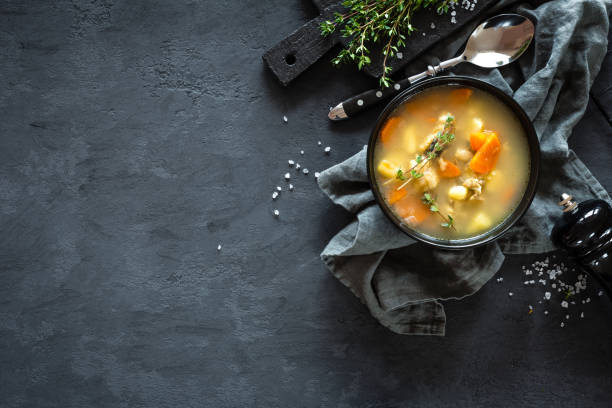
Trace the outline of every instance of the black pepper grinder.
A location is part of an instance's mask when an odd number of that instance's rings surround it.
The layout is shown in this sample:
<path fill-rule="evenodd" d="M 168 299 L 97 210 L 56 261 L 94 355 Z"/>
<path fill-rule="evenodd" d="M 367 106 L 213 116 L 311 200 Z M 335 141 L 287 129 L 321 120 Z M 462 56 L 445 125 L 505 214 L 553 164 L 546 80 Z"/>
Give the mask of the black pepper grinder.
<path fill-rule="evenodd" d="M 561 200 L 558 204 L 563 207 L 563 216 L 556 222 L 551 235 L 555 245 L 565 249 L 574 257 L 582 268 L 602 284 L 608 295 L 612 300 L 612 207 L 606 202 L 599 199 L 591 199 L 576 204 L 572 196 L 565 193 L 561 195 Z"/>

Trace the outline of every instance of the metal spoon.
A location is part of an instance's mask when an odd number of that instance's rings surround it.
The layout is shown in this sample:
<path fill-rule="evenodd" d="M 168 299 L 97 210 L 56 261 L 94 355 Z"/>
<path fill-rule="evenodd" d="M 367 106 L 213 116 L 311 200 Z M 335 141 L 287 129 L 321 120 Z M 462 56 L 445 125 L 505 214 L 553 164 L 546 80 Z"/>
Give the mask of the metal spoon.
<path fill-rule="evenodd" d="M 329 111 L 328 117 L 332 120 L 341 120 L 349 118 L 389 97 L 394 95 L 407 88 L 413 83 L 429 76 L 434 77 L 441 71 L 465 61 L 484 68 L 494 68 L 504 66 L 518 59 L 529 46 L 534 34 L 534 25 L 530 20 L 523 16 L 515 14 L 501 14 L 489 19 L 477 27 L 472 33 L 462 54 L 454 58 L 442 62 L 434 67 L 430 65 L 426 71 L 397 82 L 385 89 L 372 89 L 350 98 L 340 103 Z"/>

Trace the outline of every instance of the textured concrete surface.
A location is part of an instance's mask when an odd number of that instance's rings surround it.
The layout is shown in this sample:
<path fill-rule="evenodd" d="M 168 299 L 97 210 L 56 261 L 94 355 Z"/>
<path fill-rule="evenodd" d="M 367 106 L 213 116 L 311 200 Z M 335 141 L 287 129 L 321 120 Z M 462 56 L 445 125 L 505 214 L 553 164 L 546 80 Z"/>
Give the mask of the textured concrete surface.
<path fill-rule="evenodd" d="M 223 2 L 205 1 L 37 1 L 3 0 L 0 5 L 0 405 L 4 407 L 181 407 L 318 406 L 341 407 L 442 406 L 609 406 L 612 371 L 612 306 L 590 286 L 591 303 L 575 308 L 565 329 L 558 326 L 565 313 L 556 307 L 545 317 L 537 303 L 542 291 L 523 288 L 520 266 L 542 257 L 511 257 L 502 269 L 503 283 L 492 282 L 472 298 L 447 304 L 448 326 L 446 338 L 402 337 L 378 326 L 358 300 L 326 271 L 318 256 L 326 241 L 347 222 L 347 215 L 322 197 L 311 174 L 349 156 L 364 144 L 376 110 L 344 124 L 330 124 L 325 116 L 328 105 L 371 84 L 368 78 L 320 63 L 286 89 L 278 85 L 263 65 L 260 54 L 315 14 L 314 8 L 304 0 Z M 612 129 L 594 103 L 571 143 L 609 191 L 612 187 L 610 167 Z M 270 200 L 275 185 L 287 186 L 282 178 L 291 157 L 312 171 L 310 176 L 293 175 L 295 191 Z M 527 315 L 527 304 L 536 304 L 536 314 Z M 321 150 L 328 144 L 333 150 L 328 157 Z M 279 220 L 271 215 L 274 207 L 281 211 Z M 584 320 L 574 313 L 584 310 Z"/>

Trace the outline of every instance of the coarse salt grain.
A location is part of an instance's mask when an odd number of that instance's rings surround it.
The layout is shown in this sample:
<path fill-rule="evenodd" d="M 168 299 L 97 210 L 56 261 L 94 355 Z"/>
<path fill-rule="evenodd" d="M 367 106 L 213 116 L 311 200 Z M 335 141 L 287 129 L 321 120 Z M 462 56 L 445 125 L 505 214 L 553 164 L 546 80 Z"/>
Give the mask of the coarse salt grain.
<path fill-rule="evenodd" d="M 603 290 L 601 290 L 598 292 L 598 296 L 603 296 L 604 293 Z"/>
<path fill-rule="evenodd" d="M 546 310 L 544 312 L 545 315 L 548 315 L 549 312 Z"/>
<path fill-rule="evenodd" d="M 432 22 L 430 25 L 431 30 L 432 29 L 435 29 L 436 25 Z"/>
<path fill-rule="evenodd" d="M 306 168 L 304 168 L 302 172 L 304 172 L 302 173 L 306 175 L 309 174 L 309 170 Z"/>
<path fill-rule="evenodd" d="M 584 318 L 584 312 L 581 312 L 580 317 L 580 318 Z"/>
<path fill-rule="evenodd" d="M 285 173 L 284 177 L 286 181 L 290 180 L 290 173 Z"/>
<path fill-rule="evenodd" d="M 288 160 L 288 164 L 290 167 L 294 165 L 295 164 L 294 160 Z"/>
<path fill-rule="evenodd" d="M 568 304 L 569 305 L 567 301 L 563 300 L 565 301 L 562 301 L 560 305 L 562 306 L 560 307 L 567 308 L 568 308 Z"/>
<path fill-rule="evenodd" d="M 329 153 L 331 151 L 331 147 L 328 146 L 324 148 L 324 152 L 327 153 Z"/>
<path fill-rule="evenodd" d="M 319 172 L 315 172 L 314 175 L 314 177 L 318 179 L 320 175 L 320 173 Z"/>
<path fill-rule="evenodd" d="M 300 165 L 299 163 L 296 163 L 295 168 L 297 170 L 299 170 L 301 166 Z"/>
<path fill-rule="evenodd" d="M 566 320 L 569 320 L 570 316 L 571 315 L 567 314 L 565 316 Z"/>
<path fill-rule="evenodd" d="M 560 327 L 564 328 L 563 327 L 565 326 L 564 322 L 561 322 Z"/>
<path fill-rule="evenodd" d="M 319 140 L 317 143 L 318 146 L 321 146 L 322 144 L 321 140 L 320 142 Z"/>
<path fill-rule="evenodd" d="M 278 193 L 275 191 L 274 193 L 273 191 L 272 198 L 274 200 L 278 197 Z"/>
<path fill-rule="evenodd" d="M 304 150 L 301 150 L 300 153 L 300 155 L 304 155 Z"/>
<path fill-rule="evenodd" d="M 282 188 L 279 186 L 277 186 L 276 189 L 279 193 L 280 192 L 282 191 Z"/>
<path fill-rule="evenodd" d="M 513 292 L 509 292 L 508 295 L 508 296 L 512 297 L 513 296 Z"/>
<path fill-rule="evenodd" d="M 217 247 L 217 251 L 220 251 L 222 249 L 222 245 L 220 243 Z"/>
<path fill-rule="evenodd" d="M 551 298 L 551 293 L 549 292 L 545 292 L 544 297 L 547 301 L 548 300 Z"/>
<path fill-rule="evenodd" d="M 288 121 L 288 120 L 287 116 L 283 116 L 283 120 L 286 124 Z"/>
<path fill-rule="evenodd" d="M 278 217 L 280 214 L 279 210 L 277 209 L 276 208 L 273 212 L 276 217 Z"/>
<path fill-rule="evenodd" d="M 294 187 L 292 184 L 289 184 L 289 190 L 292 191 L 293 191 Z"/>

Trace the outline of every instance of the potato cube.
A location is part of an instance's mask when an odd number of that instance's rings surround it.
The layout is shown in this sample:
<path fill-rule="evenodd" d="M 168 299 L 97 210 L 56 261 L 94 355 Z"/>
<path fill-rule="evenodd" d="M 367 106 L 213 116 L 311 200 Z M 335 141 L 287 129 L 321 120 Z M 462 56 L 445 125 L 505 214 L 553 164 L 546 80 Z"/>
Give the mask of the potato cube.
<path fill-rule="evenodd" d="M 461 200 L 465 200 L 467 198 L 468 190 L 466 187 L 462 186 L 458 185 L 460 186 L 454 186 L 450 188 L 448 194 L 451 199 L 459 201 Z"/>
<path fill-rule="evenodd" d="M 469 232 L 474 233 L 484 231 L 489 229 L 492 225 L 491 221 L 489 217 L 483 213 L 478 213 L 474 218 L 471 223 L 469 227 Z"/>
<path fill-rule="evenodd" d="M 392 178 L 396 177 L 399 166 L 396 165 L 387 160 L 383 159 L 379 164 L 377 168 L 378 172 L 384 177 L 388 178 Z"/>
<path fill-rule="evenodd" d="M 465 162 L 469 161 L 472 157 L 472 153 L 468 150 L 464 148 L 459 148 L 455 153 L 455 157 L 459 160 Z"/>

